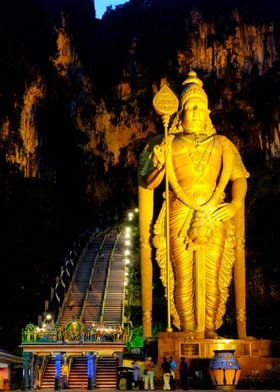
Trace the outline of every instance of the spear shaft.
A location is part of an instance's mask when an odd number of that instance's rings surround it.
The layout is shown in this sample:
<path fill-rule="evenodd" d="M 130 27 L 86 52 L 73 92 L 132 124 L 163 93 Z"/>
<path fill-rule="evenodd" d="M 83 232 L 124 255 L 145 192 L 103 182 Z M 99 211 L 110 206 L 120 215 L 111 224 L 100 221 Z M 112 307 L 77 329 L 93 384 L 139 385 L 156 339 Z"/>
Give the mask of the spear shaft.
<path fill-rule="evenodd" d="M 153 100 L 153 105 L 157 113 L 161 116 L 164 127 L 165 151 L 165 168 L 168 157 L 168 154 L 171 153 L 170 149 L 171 147 L 168 142 L 168 127 L 171 115 L 175 113 L 178 109 L 179 102 L 176 96 L 170 88 L 166 85 L 164 85 L 155 96 Z M 170 299 L 170 239 L 169 216 L 169 183 L 168 172 L 169 171 L 165 170 L 165 201 L 166 209 L 165 224 L 166 246 L 166 280 L 167 302 L 167 332 L 172 332 L 171 322 Z"/>

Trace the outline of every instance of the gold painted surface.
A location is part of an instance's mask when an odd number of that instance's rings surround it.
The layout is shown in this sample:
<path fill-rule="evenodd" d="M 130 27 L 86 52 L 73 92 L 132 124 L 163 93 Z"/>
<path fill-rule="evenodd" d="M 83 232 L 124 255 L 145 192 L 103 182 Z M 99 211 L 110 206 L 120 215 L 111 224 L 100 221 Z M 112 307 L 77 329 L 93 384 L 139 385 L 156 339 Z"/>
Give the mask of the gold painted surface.
<path fill-rule="evenodd" d="M 222 325 L 229 293 L 229 287 L 234 271 L 238 332 L 240 338 L 246 338 L 244 227 L 244 201 L 247 189 L 247 179 L 249 175 L 244 166 L 240 155 L 234 144 L 224 136 L 218 135 L 212 124 L 209 114 L 207 94 L 202 87 L 202 81 L 198 79 L 195 72 L 191 71 L 184 83 L 178 110 L 166 136 L 160 136 L 146 147 L 140 157 L 139 182 L 141 204 L 140 209 L 140 247 L 146 247 L 152 243 L 156 250 L 156 259 L 160 268 L 163 285 L 167 288 L 166 295 L 169 301 L 173 326 L 186 333 L 189 338 L 217 338 L 216 330 Z M 153 226 L 153 199 L 152 192 L 167 175 L 170 189 L 163 196 L 162 208 L 156 221 Z M 147 287 L 147 282 L 142 282 L 142 303 L 144 314 L 151 309 L 152 290 Z M 146 273 L 151 267 L 150 255 L 147 250 L 141 254 L 142 279 L 147 277 Z M 167 256 L 167 226 L 169 231 L 170 261 Z M 154 108 L 163 116 L 162 108 Z M 173 101 L 168 97 L 166 105 Z M 143 294 L 144 288 L 149 290 Z"/>

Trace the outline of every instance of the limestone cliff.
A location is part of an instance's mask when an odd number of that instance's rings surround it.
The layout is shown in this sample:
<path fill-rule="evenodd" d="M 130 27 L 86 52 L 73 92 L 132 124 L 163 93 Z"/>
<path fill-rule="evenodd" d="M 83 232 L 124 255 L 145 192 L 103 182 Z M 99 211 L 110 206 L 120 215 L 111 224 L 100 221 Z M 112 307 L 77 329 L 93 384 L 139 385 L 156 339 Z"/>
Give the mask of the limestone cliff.
<path fill-rule="evenodd" d="M 227 72 L 231 69 L 235 70 L 237 77 L 241 78 L 247 75 L 250 75 L 254 68 L 257 73 L 261 75 L 269 70 L 277 59 L 276 43 L 274 33 L 274 23 L 259 25 L 255 25 L 243 22 L 239 15 L 238 9 L 232 12 L 230 20 L 232 25 L 231 31 L 227 32 L 225 27 L 224 39 L 221 40 L 215 23 L 206 23 L 198 10 L 193 10 L 190 15 L 188 23 L 188 27 L 191 32 L 191 39 L 189 51 L 178 51 L 178 55 L 179 71 L 185 74 L 190 66 L 194 68 L 216 73 L 219 78 L 226 77 Z"/>
<path fill-rule="evenodd" d="M 67 86 L 68 99 L 66 108 L 75 128 L 88 137 L 82 147 L 87 153 L 103 161 L 103 168 L 105 172 L 112 166 L 120 164 L 120 156 L 127 166 L 137 167 L 137 152 L 134 146 L 139 142 L 143 143 L 146 138 L 156 132 L 162 132 L 160 121 L 152 110 L 152 98 L 163 82 L 174 84 L 172 77 L 176 78 L 177 90 L 179 92 L 179 78 L 183 78 L 190 68 L 195 68 L 208 86 L 214 88 L 209 93 L 212 112 L 220 131 L 228 134 L 244 148 L 258 149 L 274 156 L 279 156 L 279 117 L 276 102 L 269 109 L 266 114 L 271 116 L 264 129 L 256 106 L 247 94 L 252 87 L 252 78 L 264 78 L 271 73 L 279 57 L 278 48 L 279 39 L 275 34 L 274 22 L 253 24 L 242 20 L 237 9 L 232 11 L 223 30 L 217 20 L 205 21 L 201 12 L 195 8 L 185 17 L 185 30 L 182 38 L 185 48 L 177 47 L 174 41 L 175 56 L 165 60 L 175 71 L 162 73 L 156 77 L 150 77 L 149 64 L 143 56 L 143 48 L 145 41 L 141 41 L 133 35 L 127 48 L 126 61 L 123 65 L 122 76 L 113 80 L 108 91 L 104 95 L 96 86 L 96 80 L 85 71 L 71 34 L 67 20 L 62 12 L 60 25 L 53 28 L 56 39 L 56 51 L 49 58 L 53 68 L 52 72 Z M 15 149 L 7 152 L 7 160 L 18 164 L 26 177 L 40 177 L 41 152 L 44 141 L 39 131 L 38 107 L 44 103 L 46 92 L 52 88 L 43 73 L 35 72 L 32 82 L 26 84 L 22 97 L 22 105 L 18 108 L 20 119 L 18 127 L 19 140 L 13 142 Z M 237 111 L 248 122 L 243 124 L 245 130 L 251 125 L 250 144 L 245 146 L 235 128 L 236 115 Z M 9 117 L 2 119 L 2 141 L 11 131 Z M 224 121 L 227 115 L 232 117 L 231 122 Z M 214 90 L 217 85 L 219 91 Z"/>

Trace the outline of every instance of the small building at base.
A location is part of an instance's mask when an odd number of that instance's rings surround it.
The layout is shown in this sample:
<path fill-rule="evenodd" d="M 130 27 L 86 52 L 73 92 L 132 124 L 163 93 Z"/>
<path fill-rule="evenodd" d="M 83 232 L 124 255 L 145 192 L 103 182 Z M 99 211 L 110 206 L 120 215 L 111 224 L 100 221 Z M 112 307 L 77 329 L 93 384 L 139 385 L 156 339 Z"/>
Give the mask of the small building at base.
<path fill-rule="evenodd" d="M 13 355 L 7 351 L 0 349 L 0 391 L 5 390 L 10 390 L 13 380 L 12 381 L 13 369 L 15 367 L 19 367 L 20 369 L 20 373 L 22 373 L 22 369 L 21 371 L 23 361 L 21 357 Z"/>

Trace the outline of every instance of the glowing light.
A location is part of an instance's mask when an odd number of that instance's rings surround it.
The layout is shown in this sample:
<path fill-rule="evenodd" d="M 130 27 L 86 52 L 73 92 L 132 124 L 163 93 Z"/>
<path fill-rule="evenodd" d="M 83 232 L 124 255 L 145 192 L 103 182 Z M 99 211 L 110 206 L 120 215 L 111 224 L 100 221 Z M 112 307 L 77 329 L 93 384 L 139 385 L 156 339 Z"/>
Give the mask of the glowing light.
<path fill-rule="evenodd" d="M 88 378 L 92 378 L 93 376 L 93 354 L 91 353 L 88 354 L 87 367 L 87 372 Z"/>
<path fill-rule="evenodd" d="M 126 256 L 129 256 L 130 254 L 130 250 L 126 249 L 124 252 L 125 257 Z"/>
<path fill-rule="evenodd" d="M 55 356 L 55 377 L 58 378 L 60 377 L 61 363 L 61 355 L 60 353 L 56 353 Z"/>
<path fill-rule="evenodd" d="M 125 243 L 126 247 L 127 246 L 131 245 L 131 241 L 130 240 L 126 240 Z"/>

